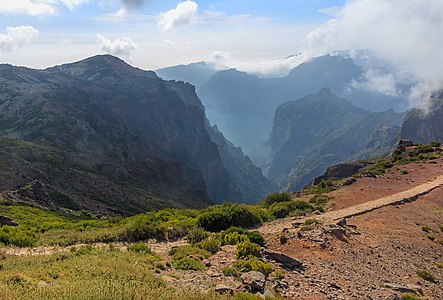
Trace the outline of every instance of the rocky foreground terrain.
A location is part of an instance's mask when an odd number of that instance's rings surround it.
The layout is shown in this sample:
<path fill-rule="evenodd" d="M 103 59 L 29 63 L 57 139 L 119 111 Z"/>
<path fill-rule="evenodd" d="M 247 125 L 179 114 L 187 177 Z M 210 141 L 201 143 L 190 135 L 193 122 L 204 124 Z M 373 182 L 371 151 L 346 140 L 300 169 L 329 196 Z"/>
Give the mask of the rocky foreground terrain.
<path fill-rule="evenodd" d="M 243 272 L 236 277 L 223 274 L 227 267 L 231 267 L 237 259 L 235 254 L 236 246 L 225 245 L 215 254 L 204 260 L 205 271 L 177 270 L 167 265 L 159 265 L 155 272 L 167 285 L 182 290 L 226 293 L 246 291 L 261 297 L 282 297 L 286 299 L 401 299 L 443 299 L 443 156 L 437 159 L 420 161 L 405 165 L 397 165 L 387 170 L 383 176 L 360 177 L 351 183 L 327 194 L 331 197 L 325 213 L 316 212 L 304 217 L 290 217 L 265 224 L 255 229 L 266 237 L 267 243 L 266 248 L 262 248 L 263 256 L 262 261 L 270 263 L 277 271 L 266 276 L 259 272 Z M 43 247 L 30 249 L 11 249 L 3 250 L 10 255 L 49 255 L 59 251 L 70 252 L 72 248 Z M 185 239 L 173 242 L 149 242 L 151 249 L 168 261 L 170 249 L 187 244 Z M 125 251 L 129 243 L 115 243 L 115 247 Z M 423 280 L 423 270 L 432 275 L 433 279 Z M 107 248 L 107 244 L 95 244 L 95 248 Z M 336 219 L 342 216 L 350 216 L 343 219 Z M 406 294 L 415 298 L 404 298 Z M 80 249 L 86 245 L 76 245 Z"/>

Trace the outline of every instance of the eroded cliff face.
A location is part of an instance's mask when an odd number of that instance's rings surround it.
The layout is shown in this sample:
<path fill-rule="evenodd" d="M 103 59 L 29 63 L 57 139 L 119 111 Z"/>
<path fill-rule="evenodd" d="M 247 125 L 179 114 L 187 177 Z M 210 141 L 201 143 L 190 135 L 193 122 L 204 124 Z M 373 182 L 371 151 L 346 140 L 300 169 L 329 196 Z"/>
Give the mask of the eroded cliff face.
<path fill-rule="evenodd" d="M 418 109 L 414 109 L 408 113 L 402 126 L 400 137 L 404 139 L 408 139 L 417 143 L 427 144 L 432 141 L 436 141 L 443 142 L 443 92 L 435 95 L 431 101 L 431 104 L 428 110 Z"/>
<path fill-rule="evenodd" d="M 329 89 L 323 89 L 319 92 L 294 101 L 290 101 L 277 108 L 271 135 L 268 141 L 261 150 L 261 155 L 266 158 L 267 165 L 263 166 L 269 177 L 279 184 L 282 189 L 290 191 L 298 190 L 324 172 L 329 166 L 346 161 L 374 157 L 388 153 L 395 143 L 404 116 L 391 110 L 375 113 L 356 107 L 348 100 L 333 95 Z"/>
<path fill-rule="evenodd" d="M 236 200 L 230 189 L 236 184 L 225 167 L 217 144 L 212 141 L 206 123 L 205 111 L 192 86 L 179 82 L 167 82 L 157 77 L 155 73 L 134 68 L 115 57 L 105 55 L 90 58 L 76 63 L 59 66 L 43 70 L 35 70 L 0 65 L 0 132 L 8 159 L 3 159 L 11 167 L 10 172 L 5 171 L 0 189 L 11 189 L 35 180 L 43 181 L 44 185 L 62 194 L 71 207 L 114 211 L 128 213 L 163 207 L 200 207 L 213 201 Z M 28 162 L 19 166 L 19 161 Z"/>

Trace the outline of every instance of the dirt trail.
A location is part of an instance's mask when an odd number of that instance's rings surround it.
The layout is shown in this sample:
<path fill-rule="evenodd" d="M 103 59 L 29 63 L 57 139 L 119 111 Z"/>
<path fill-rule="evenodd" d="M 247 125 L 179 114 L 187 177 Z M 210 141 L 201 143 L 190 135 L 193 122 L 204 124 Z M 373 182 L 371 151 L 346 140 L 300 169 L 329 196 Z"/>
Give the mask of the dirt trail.
<path fill-rule="evenodd" d="M 350 207 L 335 211 L 328 212 L 322 215 L 319 219 L 320 219 L 327 223 L 343 218 L 347 218 L 358 215 L 366 213 L 371 211 L 377 209 L 390 205 L 396 205 L 414 201 L 419 197 L 430 192 L 435 189 L 443 186 L 443 175 L 425 183 L 399 193 L 388 196 L 371 201 L 356 205 Z"/>
<path fill-rule="evenodd" d="M 395 205 L 414 201 L 419 197 L 430 192 L 435 189 L 443 186 L 443 175 L 436 178 L 425 183 L 399 193 L 377 199 L 335 211 L 331 211 L 320 215 L 316 218 L 327 224 L 342 218 L 347 218 L 359 215 L 390 205 Z M 23 248 L 2 248 L 1 251 L 6 254 L 19 256 L 40 255 L 50 255 L 56 252 L 68 252 L 72 247 L 79 248 L 87 246 L 83 244 L 66 247 L 45 247 Z M 303 222 L 307 217 L 293 217 L 278 220 L 264 224 L 256 230 L 263 234 L 274 234 L 282 232 L 285 229 L 292 229 L 294 221 Z M 152 241 L 148 243 L 153 250 L 158 253 L 167 253 L 172 247 L 186 244 L 184 240 L 175 242 L 161 242 L 159 243 Z M 115 243 L 116 248 L 126 251 L 127 243 Z M 106 244 L 98 243 L 93 245 L 96 248 L 104 248 L 109 246 Z M 309 218 L 313 218 L 311 215 Z"/>
<path fill-rule="evenodd" d="M 360 204 L 354 205 L 340 210 L 327 212 L 315 218 L 327 224 L 343 218 L 348 218 L 366 213 L 390 205 L 396 205 L 414 201 L 419 197 L 428 193 L 435 189 L 443 186 L 443 174 L 425 183 L 399 193 L 380 198 Z M 265 224 L 258 229 L 259 232 L 263 234 L 273 234 L 282 232 L 285 229 L 292 229 L 294 221 L 303 222 L 307 217 L 294 217 L 275 221 Z M 313 218 L 311 215 L 309 218 Z"/>

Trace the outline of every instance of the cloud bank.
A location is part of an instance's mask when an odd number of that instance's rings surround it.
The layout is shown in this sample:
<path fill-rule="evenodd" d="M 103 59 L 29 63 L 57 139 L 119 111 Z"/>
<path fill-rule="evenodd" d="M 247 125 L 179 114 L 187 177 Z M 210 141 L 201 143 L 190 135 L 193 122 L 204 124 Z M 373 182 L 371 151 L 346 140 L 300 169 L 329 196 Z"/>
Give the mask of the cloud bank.
<path fill-rule="evenodd" d="M 137 44 L 131 39 L 126 37 L 114 39 L 115 40 L 108 39 L 98 33 L 97 38 L 98 42 L 102 51 L 114 55 L 127 59 L 130 61 L 132 60 L 131 54 L 138 48 Z"/>
<path fill-rule="evenodd" d="M 0 1 L 0 14 L 9 14 L 13 15 L 22 14 L 33 16 L 46 15 L 52 15 L 56 14 L 57 7 L 64 6 L 71 10 L 84 3 L 91 0 L 42 0 L 38 1 L 30 0 L 6 0 L 4 1 Z"/>
<path fill-rule="evenodd" d="M 195 23 L 197 20 L 197 16 L 198 4 L 193 1 L 188 0 L 178 4 L 176 8 L 160 14 L 158 17 L 158 23 L 160 27 L 161 27 L 163 31 L 168 31 L 175 28 L 179 26 Z"/>
<path fill-rule="evenodd" d="M 305 42 L 305 49 L 312 56 L 320 55 L 339 49 L 370 49 L 380 58 L 392 64 L 398 74 L 408 74 L 415 77 L 422 88 L 426 87 L 422 94 L 429 93 L 428 88 L 443 87 L 443 56 L 441 52 L 443 48 L 443 1 L 437 0 L 403 1 L 393 0 L 350 0 L 341 10 L 335 10 L 335 18 L 310 32 L 307 36 Z M 396 93 L 396 89 L 392 89 L 392 78 L 385 78 L 389 81 L 382 87 L 381 79 L 374 83 L 376 73 L 368 74 L 373 84 L 390 93 Z M 424 97 L 417 97 L 420 93 L 416 91 L 410 95 L 413 102 Z"/>
<path fill-rule="evenodd" d="M 31 26 L 20 26 L 16 27 L 6 27 L 6 34 L 0 34 L 0 50 L 8 52 L 12 52 L 16 48 L 28 43 L 34 38 L 38 35 L 38 30 Z"/>

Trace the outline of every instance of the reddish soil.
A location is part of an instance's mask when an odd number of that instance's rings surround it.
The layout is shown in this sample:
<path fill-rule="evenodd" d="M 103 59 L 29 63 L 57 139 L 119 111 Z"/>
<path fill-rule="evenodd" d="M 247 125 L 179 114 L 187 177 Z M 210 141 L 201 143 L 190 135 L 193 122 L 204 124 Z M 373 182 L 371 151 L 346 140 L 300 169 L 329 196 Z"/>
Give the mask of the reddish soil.
<path fill-rule="evenodd" d="M 307 268 L 302 272 L 284 272 L 290 288 L 282 293 L 286 299 L 399 299 L 402 293 L 385 287 L 386 283 L 402 285 L 412 285 L 417 290 L 422 291 L 422 299 L 443 299 L 443 269 L 436 266 L 443 263 L 443 224 L 443 188 L 440 187 L 418 198 L 415 202 L 394 206 L 388 206 L 348 219 L 346 224 L 356 226 L 355 234 L 349 234 L 341 241 L 331 235 L 327 235 L 327 247 L 322 247 L 321 243 L 297 237 L 296 229 L 285 230 L 288 241 L 282 245 L 279 238 L 272 239 L 269 247 L 302 261 Z M 376 178 L 359 178 L 356 183 L 329 194 L 333 197 L 331 209 L 336 210 L 394 194 L 427 182 L 443 174 L 443 160 L 441 158 L 430 162 L 415 163 L 388 170 L 385 176 Z M 435 276 L 437 283 L 428 282 L 419 277 L 416 272 L 425 268 Z M 423 225 L 432 228 L 430 232 L 422 231 Z M 401 175 L 400 170 L 407 170 L 408 174 Z"/>

